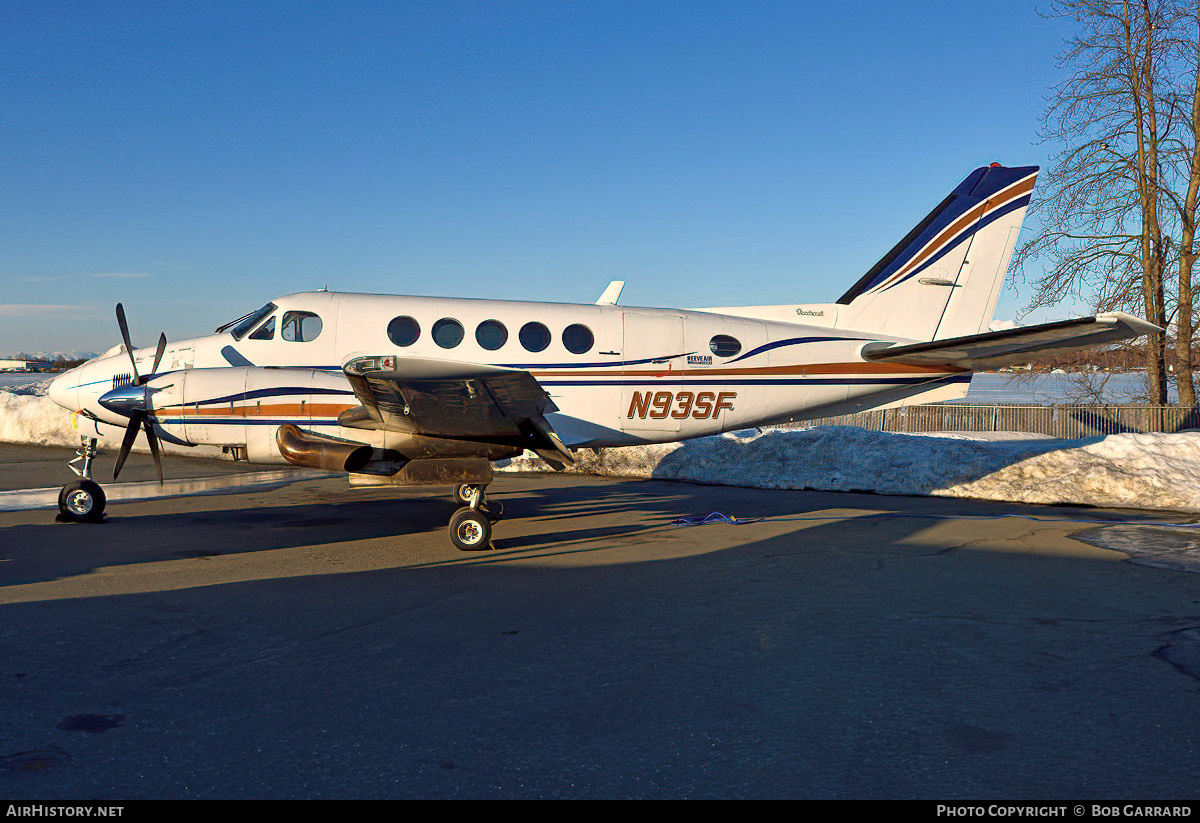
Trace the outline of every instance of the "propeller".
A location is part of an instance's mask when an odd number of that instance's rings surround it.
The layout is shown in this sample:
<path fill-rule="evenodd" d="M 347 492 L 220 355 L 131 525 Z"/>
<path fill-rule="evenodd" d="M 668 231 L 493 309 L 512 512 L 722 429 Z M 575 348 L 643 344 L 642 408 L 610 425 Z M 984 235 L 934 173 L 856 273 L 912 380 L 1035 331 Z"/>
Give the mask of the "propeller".
<path fill-rule="evenodd" d="M 130 418 L 114 468 L 113 478 L 116 480 L 140 429 L 144 432 L 157 469 L 159 482 L 163 484 L 163 475 L 160 448 L 150 417 L 149 389 L 144 386 L 156 373 L 167 344 L 165 334 L 160 333 L 151 373 L 144 376 L 139 373 L 131 344 L 126 317 L 122 304 L 118 303 L 116 307 L 116 315 L 125 350 L 131 361 L 133 379 L 131 383 L 108 392 L 98 400 L 105 408 Z"/>

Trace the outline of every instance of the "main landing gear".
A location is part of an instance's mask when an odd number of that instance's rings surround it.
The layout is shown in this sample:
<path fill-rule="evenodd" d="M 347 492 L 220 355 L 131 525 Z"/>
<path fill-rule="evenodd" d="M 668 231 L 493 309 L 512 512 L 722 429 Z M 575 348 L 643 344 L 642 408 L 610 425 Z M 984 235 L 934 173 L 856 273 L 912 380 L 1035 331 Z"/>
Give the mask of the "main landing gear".
<path fill-rule="evenodd" d="M 461 506 L 451 518 L 449 526 L 450 538 L 455 547 L 462 551 L 481 551 L 493 548 L 491 544 L 492 524 L 501 518 L 502 507 L 491 509 L 485 503 L 485 485 L 460 484 L 454 487 L 453 498 Z"/>
<path fill-rule="evenodd" d="M 80 446 L 76 453 L 76 457 L 70 462 L 70 468 L 81 478 L 63 486 L 58 497 L 59 519 L 68 522 L 101 522 L 106 500 L 103 489 L 91 479 L 92 462 L 97 453 L 97 439 L 82 437 Z M 78 468 L 75 463 L 82 463 Z"/>

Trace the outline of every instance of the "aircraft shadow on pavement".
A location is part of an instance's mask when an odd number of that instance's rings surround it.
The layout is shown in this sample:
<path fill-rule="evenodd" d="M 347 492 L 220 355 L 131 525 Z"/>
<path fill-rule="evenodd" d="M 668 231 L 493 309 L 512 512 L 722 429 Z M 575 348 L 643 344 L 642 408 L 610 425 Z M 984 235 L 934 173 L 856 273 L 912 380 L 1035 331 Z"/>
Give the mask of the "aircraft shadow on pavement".
<path fill-rule="evenodd" d="M 110 506 L 102 524 L 57 524 L 47 511 L 45 525 L 18 525 L 0 529 L 0 550 L 9 568 L 0 570 L 0 586 L 85 574 L 100 567 L 255 552 L 281 548 L 378 537 L 435 528 L 446 507 L 434 501 L 375 500 L 243 508 L 236 497 L 229 497 L 229 507 L 209 511 L 126 514 L 120 504 Z M 19 571 L 26 568 L 37 571 L 32 577 Z"/>
<path fill-rule="evenodd" d="M 445 534 L 445 525 L 455 506 L 446 496 L 424 490 L 386 498 L 355 499 L 354 492 L 341 492 L 337 501 L 291 502 L 265 506 L 238 495 L 223 496 L 223 508 L 138 514 L 115 504 L 102 524 L 56 524 L 48 511 L 45 524 L 0 526 L 0 587 L 84 575 L 103 567 L 255 553 L 283 549 L 424 534 L 438 549 L 439 565 L 504 558 L 506 552 L 554 552 L 558 546 L 563 554 L 605 549 L 609 538 L 635 539 L 639 534 L 670 527 L 672 520 L 719 511 L 743 519 L 800 517 L 832 509 L 864 509 L 884 513 L 895 510 L 900 499 L 908 516 L 973 512 L 1067 516 L 1065 509 L 983 501 L 831 492 L 750 489 L 656 480 L 608 480 L 558 475 L 554 486 L 517 475 L 499 478 L 491 499 L 504 505 L 504 514 L 494 533 L 495 552 L 467 553 L 454 550 Z M 515 528 L 523 518 L 556 525 L 553 530 Z M 1149 519 L 1151 513 L 1127 512 L 1116 523 Z M 412 558 L 398 557 L 397 565 L 411 565 Z M 601 517 L 571 528 L 574 520 Z"/>
<path fill-rule="evenodd" d="M 139 501 L 137 513 L 121 502 L 110 506 L 102 524 L 56 523 L 51 512 L 44 512 L 45 523 L 0 527 L 0 587 L 82 575 L 104 567 L 270 551 L 280 549 L 425 534 L 433 545 L 444 547 L 445 562 L 473 560 L 490 553 L 462 553 L 451 547 L 444 528 L 456 505 L 447 496 L 426 490 L 394 497 L 357 499 L 353 490 L 333 501 L 262 505 L 264 498 L 250 500 L 238 494 L 207 498 L 226 502 L 224 506 L 202 510 L 144 513 L 147 506 L 173 507 L 171 500 Z M 580 484 L 548 488 L 513 477 L 506 483 L 498 483 L 492 499 L 505 508 L 494 535 L 497 550 L 550 546 L 642 532 L 711 505 L 714 488 L 688 484 L 636 480 L 598 483 L 582 478 Z M 519 529 L 506 529 L 507 523 L 529 517 L 564 525 L 583 516 L 611 515 L 634 511 L 637 521 L 575 528 L 557 528 L 550 534 L 519 535 Z M 772 511 L 805 511 L 812 496 L 788 492 L 786 506 L 772 505 Z"/>

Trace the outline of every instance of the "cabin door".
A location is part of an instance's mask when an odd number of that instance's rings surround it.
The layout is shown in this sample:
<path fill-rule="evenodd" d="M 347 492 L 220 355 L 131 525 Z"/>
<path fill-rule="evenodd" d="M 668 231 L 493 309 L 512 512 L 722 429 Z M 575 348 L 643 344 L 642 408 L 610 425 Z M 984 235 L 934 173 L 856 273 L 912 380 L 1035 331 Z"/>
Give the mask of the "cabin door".
<path fill-rule="evenodd" d="M 680 432 L 680 418 L 672 416 L 676 392 L 680 390 L 678 375 L 685 361 L 683 317 L 678 315 L 625 313 L 623 317 L 623 351 L 624 373 L 619 414 L 619 428 L 633 433 Z"/>

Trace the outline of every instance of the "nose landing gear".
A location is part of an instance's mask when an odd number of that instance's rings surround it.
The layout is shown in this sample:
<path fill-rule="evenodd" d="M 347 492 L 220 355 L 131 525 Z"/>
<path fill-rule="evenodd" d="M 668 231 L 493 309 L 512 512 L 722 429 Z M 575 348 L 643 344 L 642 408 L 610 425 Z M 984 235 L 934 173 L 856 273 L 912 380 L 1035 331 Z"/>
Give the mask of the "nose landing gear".
<path fill-rule="evenodd" d="M 81 444 L 74 459 L 70 461 L 70 468 L 81 478 L 63 486 L 58 497 L 59 520 L 70 522 L 101 522 L 106 502 L 106 497 L 101 487 L 91 479 L 92 462 L 97 453 L 97 438 L 81 437 Z M 82 463 L 77 468 L 76 463 Z"/>

